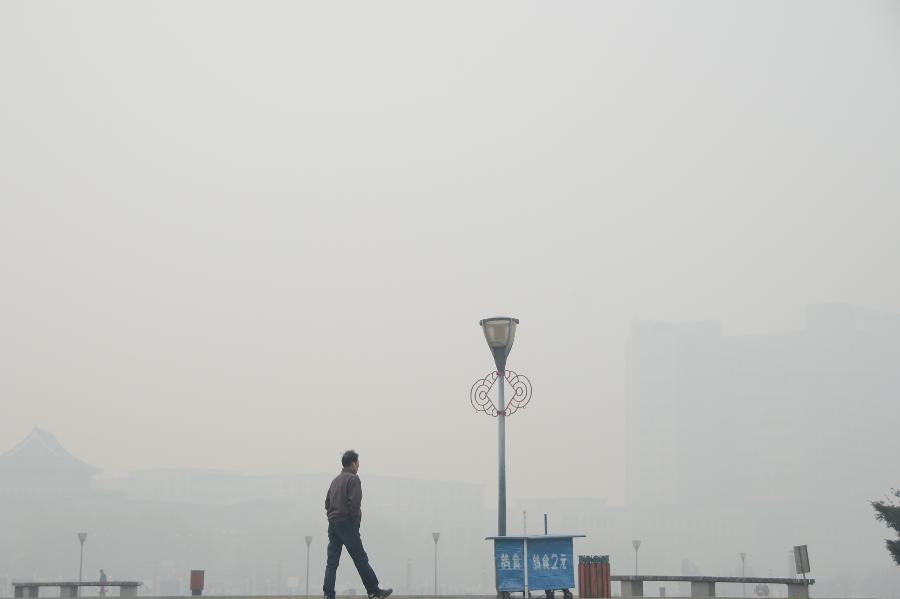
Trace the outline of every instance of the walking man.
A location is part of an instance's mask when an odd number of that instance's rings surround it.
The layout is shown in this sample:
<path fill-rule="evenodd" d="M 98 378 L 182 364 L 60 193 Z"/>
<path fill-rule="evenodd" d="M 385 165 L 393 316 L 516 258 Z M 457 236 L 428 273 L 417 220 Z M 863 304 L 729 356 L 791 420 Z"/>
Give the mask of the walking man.
<path fill-rule="evenodd" d="M 342 457 L 342 471 L 332 482 L 326 496 L 325 507 L 329 524 L 328 535 L 327 562 L 323 590 L 326 599 L 334 599 L 336 574 L 343 546 L 346 547 L 356 567 L 368 594 L 369 599 L 385 599 L 392 593 L 392 589 L 380 589 L 377 577 L 370 565 L 360 537 L 361 509 L 362 492 L 360 480 L 357 475 L 359 467 L 359 456 L 354 450 L 347 450 Z"/>

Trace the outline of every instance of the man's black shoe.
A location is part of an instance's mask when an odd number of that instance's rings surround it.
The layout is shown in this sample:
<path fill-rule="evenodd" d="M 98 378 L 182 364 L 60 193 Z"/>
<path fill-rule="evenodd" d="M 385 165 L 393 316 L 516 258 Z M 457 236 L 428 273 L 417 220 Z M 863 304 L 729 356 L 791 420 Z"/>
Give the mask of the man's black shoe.
<path fill-rule="evenodd" d="M 393 590 L 391 589 L 379 589 L 374 592 L 368 594 L 369 599 L 385 599 L 392 594 Z"/>

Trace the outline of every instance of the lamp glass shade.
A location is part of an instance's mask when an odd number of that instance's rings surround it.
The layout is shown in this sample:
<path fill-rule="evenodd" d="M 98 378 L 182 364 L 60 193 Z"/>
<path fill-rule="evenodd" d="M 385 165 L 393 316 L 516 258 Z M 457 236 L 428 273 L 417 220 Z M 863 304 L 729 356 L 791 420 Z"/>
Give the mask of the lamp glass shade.
<path fill-rule="evenodd" d="M 514 340 L 516 327 L 518 320 L 513 318 L 505 317 L 497 317 L 482 320 L 481 323 L 487 343 L 491 349 L 498 348 L 511 348 Z"/>
<path fill-rule="evenodd" d="M 87 533 L 81 532 L 82 533 L 77 533 L 78 538 L 81 543 L 84 543 L 87 537 Z"/>
<path fill-rule="evenodd" d="M 516 325 L 519 323 L 518 319 L 507 317 L 495 317 L 481 320 L 479 323 L 483 330 L 486 340 L 495 360 L 495 364 L 499 372 L 505 370 L 506 359 L 510 352 L 515 338 Z"/>

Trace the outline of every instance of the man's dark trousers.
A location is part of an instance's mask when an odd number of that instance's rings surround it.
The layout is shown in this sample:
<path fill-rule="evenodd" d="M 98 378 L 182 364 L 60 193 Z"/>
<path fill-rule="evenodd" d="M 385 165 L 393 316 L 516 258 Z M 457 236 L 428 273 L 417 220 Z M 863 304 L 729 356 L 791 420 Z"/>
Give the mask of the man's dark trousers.
<path fill-rule="evenodd" d="M 334 597 L 336 574 L 343 546 L 346 547 L 358 571 L 364 586 L 369 594 L 377 592 L 379 583 L 377 577 L 370 565 L 360 537 L 359 527 L 360 523 L 349 519 L 329 521 L 328 534 L 329 541 L 327 551 L 327 560 L 323 590 L 326 597 Z"/>

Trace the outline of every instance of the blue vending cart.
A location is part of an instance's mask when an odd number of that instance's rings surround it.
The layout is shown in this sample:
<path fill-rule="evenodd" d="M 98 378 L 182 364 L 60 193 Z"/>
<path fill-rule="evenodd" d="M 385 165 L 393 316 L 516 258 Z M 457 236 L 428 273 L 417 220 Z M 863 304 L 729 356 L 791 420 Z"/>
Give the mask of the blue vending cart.
<path fill-rule="evenodd" d="M 577 567 L 577 562 L 573 550 L 573 539 L 586 535 L 532 535 L 522 536 L 486 537 L 487 540 L 493 540 L 497 595 L 499 599 L 509 599 L 512 592 L 522 592 L 526 598 L 532 591 L 544 591 L 547 598 L 552 599 L 557 591 L 561 591 L 566 599 L 572 599 L 571 589 L 575 587 L 574 573 Z"/>

